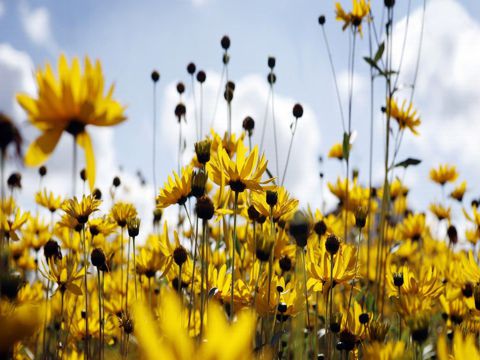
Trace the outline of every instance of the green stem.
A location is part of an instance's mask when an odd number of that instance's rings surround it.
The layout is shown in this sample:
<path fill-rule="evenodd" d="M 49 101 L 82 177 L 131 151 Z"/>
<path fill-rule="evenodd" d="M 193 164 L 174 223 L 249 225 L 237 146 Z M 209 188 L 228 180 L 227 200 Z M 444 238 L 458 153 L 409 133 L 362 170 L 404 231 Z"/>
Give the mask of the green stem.
<path fill-rule="evenodd" d="M 234 316 L 234 295 L 235 273 L 235 256 L 236 250 L 235 248 L 237 240 L 236 228 L 237 224 L 237 217 L 238 197 L 238 193 L 239 192 L 235 191 L 234 200 L 234 222 L 232 242 L 232 256 L 231 261 L 232 259 L 231 270 L 231 287 L 230 310 L 230 320 L 232 323 Z"/>

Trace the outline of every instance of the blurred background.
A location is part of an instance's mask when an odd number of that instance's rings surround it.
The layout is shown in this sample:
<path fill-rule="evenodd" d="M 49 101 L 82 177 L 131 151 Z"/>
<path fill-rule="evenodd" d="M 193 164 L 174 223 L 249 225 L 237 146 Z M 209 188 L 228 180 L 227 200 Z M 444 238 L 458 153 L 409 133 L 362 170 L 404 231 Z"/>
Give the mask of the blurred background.
<path fill-rule="evenodd" d="M 121 176 L 125 200 L 133 201 L 144 215 L 149 217 L 153 208 L 152 161 L 152 129 L 153 87 L 150 75 L 152 70 L 157 69 L 161 76 L 157 90 L 158 118 L 157 177 L 160 187 L 177 164 L 178 126 L 174 109 L 179 100 L 175 87 L 180 80 L 188 87 L 183 99 L 187 106 L 187 145 L 185 161 L 193 151 L 194 135 L 194 110 L 190 79 L 185 66 L 192 61 L 207 74 L 204 92 L 204 123 L 220 131 L 227 129 L 226 103 L 221 96 L 216 109 L 222 70 L 220 38 L 227 33 L 231 39 L 229 77 L 236 85 L 232 116 L 234 130 L 241 131 L 242 120 L 248 115 L 256 120 L 253 142 L 259 143 L 263 124 L 267 118 L 265 150 L 273 168 L 274 152 L 271 113 L 265 116 L 268 93 L 267 56 L 276 57 L 275 112 L 278 129 L 280 170 L 284 166 L 291 134 L 292 107 L 297 101 L 304 106 L 305 112 L 299 123 L 285 185 L 304 205 L 320 206 L 324 201 L 328 209 L 336 204 L 325 184 L 345 175 L 342 163 L 325 157 L 331 145 L 342 140 L 343 133 L 332 75 L 318 17 L 323 13 L 326 17 L 325 29 L 331 49 L 345 111 L 348 97 L 348 51 L 349 37 L 335 19 L 334 1 L 285 1 L 168 0 L 112 1 L 0 0 L 0 110 L 13 118 L 19 125 L 28 144 L 38 132 L 26 123 L 26 116 L 15 102 L 14 94 L 20 91 L 35 94 L 33 71 L 49 62 L 56 64 L 59 54 L 64 52 L 68 57 L 88 55 L 101 60 L 107 83 L 116 82 L 116 98 L 127 105 L 128 121 L 113 129 L 89 129 L 94 141 L 98 175 L 97 185 L 106 192 L 114 176 Z M 430 201 L 441 198 L 441 191 L 428 180 L 429 168 L 448 161 L 458 166 L 460 179 L 468 182 L 467 202 L 479 194 L 480 158 L 479 134 L 480 74 L 480 1 L 430 0 L 426 2 L 424 36 L 413 103 L 421 116 L 420 137 L 406 132 L 398 158 L 416 157 L 423 161 L 418 167 L 396 173 L 411 189 L 412 206 L 425 211 Z M 362 58 L 368 55 L 368 32 L 364 26 L 364 37 L 357 42 L 353 98 L 353 128 L 357 133 L 351 156 L 352 167 L 358 169 L 360 182 L 367 184 L 370 111 L 370 81 L 369 68 Z M 400 100 L 409 99 L 417 61 L 424 0 L 396 0 L 394 31 L 394 62 L 399 65 L 405 33 L 406 39 L 399 84 L 403 87 L 397 95 Z M 68 194 L 70 190 L 71 156 L 71 137 L 64 136 L 58 149 L 47 164 L 49 172 L 45 185 L 60 193 Z M 384 120 L 380 111 L 385 102 L 382 81 L 376 81 L 373 178 L 378 186 L 383 178 Z M 38 177 L 35 169 L 24 169 L 21 163 L 9 162 L 7 172 L 18 171 L 24 172 L 22 201 L 27 205 L 38 188 Z M 372 6 L 377 27 L 380 22 L 382 1 L 374 0 Z M 343 7 L 350 9 L 351 1 L 341 0 Z M 324 173 L 323 190 L 319 176 L 320 172 Z M 459 212 L 452 220 L 463 218 Z"/>

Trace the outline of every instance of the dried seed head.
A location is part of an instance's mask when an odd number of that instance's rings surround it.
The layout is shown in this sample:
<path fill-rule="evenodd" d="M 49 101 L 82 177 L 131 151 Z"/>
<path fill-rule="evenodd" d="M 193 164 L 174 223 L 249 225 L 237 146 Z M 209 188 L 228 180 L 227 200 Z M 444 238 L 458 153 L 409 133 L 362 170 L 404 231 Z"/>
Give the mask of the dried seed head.
<path fill-rule="evenodd" d="M 404 277 L 402 272 L 398 273 L 394 273 L 393 276 L 393 281 L 395 286 L 397 287 L 401 287 L 404 283 Z"/>
<path fill-rule="evenodd" d="M 302 105 L 301 105 L 297 103 L 297 104 L 294 105 L 293 110 L 293 116 L 298 119 L 299 117 L 300 119 L 303 115 L 303 109 Z"/>
<path fill-rule="evenodd" d="M 330 255 L 335 255 L 338 251 L 340 247 L 340 241 L 336 235 L 332 234 L 328 236 L 325 242 L 325 247 L 328 253 L 332 254 Z"/>
<path fill-rule="evenodd" d="M 187 70 L 188 74 L 193 75 L 195 73 L 196 69 L 195 63 L 191 62 L 187 65 Z"/>
<path fill-rule="evenodd" d="M 206 81 L 206 73 L 202 70 L 201 70 L 197 73 L 197 77 L 196 77 L 198 82 L 202 84 Z"/>
<path fill-rule="evenodd" d="M 8 177 L 7 182 L 8 187 L 12 189 L 16 189 L 14 188 L 21 189 L 22 187 L 21 182 L 22 178 L 21 174 L 17 172 L 14 172 Z"/>
<path fill-rule="evenodd" d="M 297 211 L 294 216 L 290 223 L 290 233 L 294 238 L 296 242 L 298 247 L 304 247 L 307 245 L 307 241 L 310 231 L 310 227 L 307 216 L 301 211 Z"/>
<path fill-rule="evenodd" d="M 250 205 L 247 211 L 249 218 L 252 221 L 257 221 L 258 217 L 259 219 L 260 214 L 254 206 L 255 205 Z"/>
<path fill-rule="evenodd" d="M 112 182 L 113 186 L 117 188 L 121 185 L 121 181 L 119 177 L 117 176 L 115 176 Z"/>
<path fill-rule="evenodd" d="M 326 20 L 326 19 L 324 15 L 320 15 L 318 19 L 319 24 L 322 26 L 325 24 Z"/>
<path fill-rule="evenodd" d="M 205 220 L 209 220 L 213 217 L 215 210 L 215 209 L 214 205 L 212 201 L 208 196 L 204 195 L 204 196 L 198 198 L 197 201 L 195 208 L 197 214 L 200 219 Z"/>
<path fill-rule="evenodd" d="M 224 35 L 221 39 L 221 46 L 225 51 L 229 49 L 231 44 L 230 39 L 227 35 Z"/>
<path fill-rule="evenodd" d="M 277 204 L 278 200 L 278 194 L 276 191 L 268 190 L 266 192 L 266 200 L 267 204 L 271 207 L 273 207 Z"/>
<path fill-rule="evenodd" d="M 208 179 L 206 172 L 202 169 L 198 171 L 198 172 L 194 171 L 192 177 L 191 193 L 194 197 L 198 198 L 204 195 L 206 183 Z"/>
<path fill-rule="evenodd" d="M 267 75 L 267 82 L 271 85 L 275 84 L 276 82 L 276 77 L 275 73 L 271 72 Z"/>
<path fill-rule="evenodd" d="M 44 255 L 48 261 L 50 258 L 61 259 L 62 255 L 60 247 L 56 241 L 54 240 L 49 240 L 44 246 Z"/>
<path fill-rule="evenodd" d="M 268 56 L 268 60 L 267 63 L 269 68 L 273 70 L 273 68 L 274 68 L 276 64 L 276 60 L 275 57 L 270 56 L 269 58 Z"/>
<path fill-rule="evenodd" d="M 178 103 L 175 108 L 174 113 L 177 118 L 178 122 L 180 122 L 182 117 L 185 116 L 186 112 L 186 106 L 182 103 Z"/>
<path fill-rule="evenodd" d="M 94 248 L 91 254 L 91 261 L 94 266 L 98 268 L 102 267 L 106 265 L 106 257 L 104 251 L 100 248 Z"/>
<path fill-rule="evenodd" d="M 320 220 L 315 224 L 314 229 L 315 233 L 319 236 L 323 236 L 326 232 L 327 230 L 327 226 L 324 220 Z"/>
<path fill-rule="evenodd" d="M 94 190 L 92 194 L 95 199 L 100 200 L 102 199 L 102 192 L 97 188 L 95 189 Z"/>
<path fill-rule="evenodd" d="M 154 70 L 151 74 L 151 78 L 154 83 L 158 82 L 160 78 L 160 75 L 158 71 Z"/>
<path fill-rule="evenodd" d="M 173 256 L 174 261 L 178 266 L 182 266 L 187 260 L 188 256 L 186 249 L 182 246 L 181 245 L 174 249 Z"/>
<path fill-rule="evenodd" d="M 177 91 L 180 95 L 184 93 L 185 89 L 185 85 L 181 82 L 179 82 L 176 87 Z"/>
<path fill-rule="evenodd" d="M 40 176 L 43 177 L 47 174 L 47 168 L 44 166 L 40 166 L 42 167 L 39 167 L 38 171 Z"/>
<path fill-rule="evenodd" d="M 360 207 L 356 209 L 355 213 L 355 217 L 356 227 L 360 229 L 362 229 L 365 227 L 366 223 L 367 213 L 368 215 L 368 209 L 363 207 Z"/>
<path fill-rule="evenodd" d="M 153 221 L 154 225 L 158 224 L 161 221 L 163 213 L 162 209 L 155 209 L 153 212 Z"/>
<path fill-rule="evenodd" d="M 204 165 L 210 160 L 211 146 L 211 141 L 208 139 L 206 139 L 195 143 L 195 151 L 197 158 L 198 162 Z"/>
<path fill-rule="evenodd" d="M 242 125 L 244 130 L 248 133 L 249 136 L 252 136 L 253 131 L 255 124 L 255 123 L 252 117 L 248 116 L 243 120 L 243 121 Z"/>
<path fill-rule="evenodd" d="M 139 231 L 141 221 L 140 218 L 136 217 L 133 217 L 127 220 L 127 227 L 129 236 L 133 238 L 139 235 Z"/>
<path fill-rule="evenodd" d="M 456 227 L 454 225 L 450 225 L 447 230 L 447 234 L 449 239 L 450 244 L 455 245 L 458 241 L 458 235 Z"/>
<path fill-rule="evenodd" d="M 81 180 L 85 182 L 87 180 L 87 176 L 85 168 L 84 170 L 83 168 L 80 172 L 80 176 Z"/>
<path fill-rule="evenodd" d="M 286 255 L 279 260 L 279 264 L 281 269 L 283 272 L 287 272 L 291 270 L 292 268 L 292 260 Z"/>

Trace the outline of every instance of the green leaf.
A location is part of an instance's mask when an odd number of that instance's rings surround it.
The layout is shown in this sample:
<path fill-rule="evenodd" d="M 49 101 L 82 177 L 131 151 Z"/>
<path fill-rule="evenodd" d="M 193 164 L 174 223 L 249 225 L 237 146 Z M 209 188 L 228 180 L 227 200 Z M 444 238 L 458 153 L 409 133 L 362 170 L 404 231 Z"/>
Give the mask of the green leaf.
<path fill-rule="evenodd" d="M 407 158 L 407 159 L 400 162 L 394 165 L 396 166 L 393 167 L 402 167 L 406 168 L 409 166 L 413 166 L 417 165 L 421 163 L 421 160 L 413 158 Z"/>
<path fill-rule="evenodd" d="M 375 53 L 374 59 L 373 59 L 376 64 L 379 60 L 380 60 L 383 55 L 385 49 L 385 45 L 384 42 L 382 42 L 377 50 L 376 55 Z"/>
<path fill-rule="evenodd" d="M 67 290 L 71 292 L 76 295 L 81 296 L 83 293 L 80 287 L 77 285 L 73 283 L 70 283 L 66 285 Z"/>
<path fill-rule="evenodd" d="M 381 73 L 382 73 L 382 70 L 380 69 L 375 61 L 375 60 L 372 59 L 367 57 L 362 58 L 372 67 L 376 69 Z"/>
<path fill-rule="evenodd" d="M 344 159 L 348 159 L 349 158 L 350 144 L 350 134 L 349 134 L 345 132 L 343 136 L 343 157 Z"/>

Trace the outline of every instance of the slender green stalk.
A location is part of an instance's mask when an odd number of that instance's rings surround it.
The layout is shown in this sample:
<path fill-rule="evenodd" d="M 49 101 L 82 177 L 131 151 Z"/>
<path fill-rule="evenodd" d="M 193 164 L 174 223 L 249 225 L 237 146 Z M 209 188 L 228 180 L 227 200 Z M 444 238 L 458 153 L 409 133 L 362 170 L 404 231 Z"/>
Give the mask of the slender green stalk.
<path fill-rule="evenodd" d="M 195 295 L 194 284 L 196 269 L 197 254 L 198 232 L 198 224 L 199 220 L 197 215 L 196 219 L 195 234 L 195 236 L 193 248 L 193 263 L 192 276 L 190 290 L 190 303 L 189 312 L 188 327 L 190 330 L 191 316 L 193 310 L 194 318 L 195 320 Z"/>
<path fill-rule="evenodd" d="M 128 304 L 129 286 L 129 280 L 130 266 L 129 268 L 130 260 L 130 238 L 128 239 L 127 252 L 127 262 L 126 281 L 126 287 L 125 306 L 125 311 L 128 312 Z"/>
<path fill-rule="evenodd" d="M 235 191 L 234 200 L 234 222 L 232 242 L 232 254 L 231 261 L 232 259 L 231 270 L 231 288 L 230 311 L 230 320 L 232 323 L 234 316 L 234 296 L 235 274 L 235 256 L 236 250 L 235 248 L 237 240 L 236 228 L 237 226 L 237 217 L 238 197 L 238 193 L 239 192 Z"/>
<path fill-rule="evenodd" d="M 99 321 L 99 338 L 100 340 L 98 358 L 101 359 L 103 350 L 103 334 L 102 307 L 102 294 L 101 275 L 100 270 L 101 269 L 97 268 L 97 277 L 98 297 L 98 301 Z"/>
<path fill-rule="evenodd" d="M 136 254 L 135 241 L 135 237 L 132 238 L 133 248 L 133 265 L 135 290 L 135 297 L 137 301 L 137 283 L 136 266 Z"/>
<path fill-rule="evenodd" d="M 85 301 L 85 354 L 85 359 L 89 359 L 89 333 L 88 316 L 89 318 L 88 303 L 88 261 L 87 248 L 85 232 L 85 227 L 83 226 L 81 231 L 82 235 L 82 241 L 84 256 L 84 265 L 85 269 L 84 274 L 84 283 L 85 295 L 84 293 Z"/>

